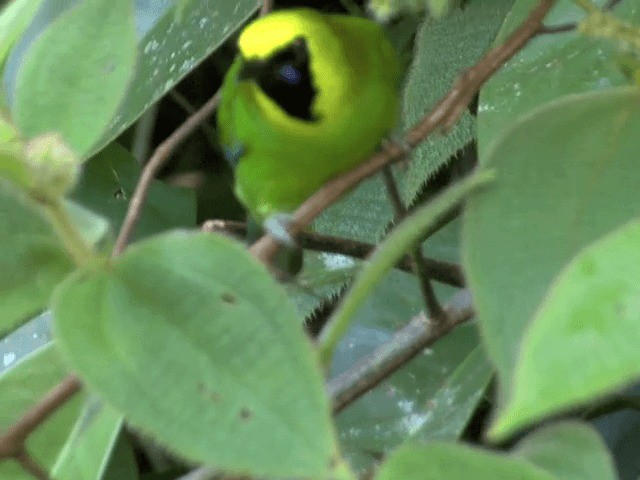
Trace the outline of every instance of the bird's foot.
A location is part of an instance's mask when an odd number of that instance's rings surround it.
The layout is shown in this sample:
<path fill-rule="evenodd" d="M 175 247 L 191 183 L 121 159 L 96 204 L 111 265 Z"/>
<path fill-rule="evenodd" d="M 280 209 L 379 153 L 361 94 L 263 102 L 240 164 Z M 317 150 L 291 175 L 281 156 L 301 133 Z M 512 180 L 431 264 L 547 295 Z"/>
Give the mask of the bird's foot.
<path fill-rule="evenodd" d="M 290 247 L 296 246 L 296 242 L 291 235 L 288 230 L 293 221 L 293 215 L 289 213 L 275 213 L 268 217 L 263 224 L 263 228 L 279 242 Z"/>

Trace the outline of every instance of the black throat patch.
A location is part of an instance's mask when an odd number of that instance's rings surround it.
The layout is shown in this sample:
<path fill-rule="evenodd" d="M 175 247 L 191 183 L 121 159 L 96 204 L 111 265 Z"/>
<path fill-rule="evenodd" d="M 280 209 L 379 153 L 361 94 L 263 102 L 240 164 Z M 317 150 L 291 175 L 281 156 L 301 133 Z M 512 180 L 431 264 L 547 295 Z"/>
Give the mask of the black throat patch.
<path fill-rule="evenodd" d="M 239 80 L 254 80 L 264 92 L 286 112 L 291 116 L 303 121 L 312 122 L 319 120 L 312 112 L 312 108 L 317 92 L 313 85 L 309 65 L 309 55 L 306 42 L 303 38 L 299 37 L 283 48 L 274 52 L 271 56 L 263 60 L 253 60 L 245 61 L 239 75 Z"/>

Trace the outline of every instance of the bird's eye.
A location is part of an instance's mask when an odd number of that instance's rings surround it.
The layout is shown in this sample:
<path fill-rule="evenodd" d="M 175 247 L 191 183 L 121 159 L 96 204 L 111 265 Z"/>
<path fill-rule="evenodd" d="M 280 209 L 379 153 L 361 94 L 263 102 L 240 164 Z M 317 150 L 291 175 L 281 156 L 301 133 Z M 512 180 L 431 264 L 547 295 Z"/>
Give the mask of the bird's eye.
<path fill-rule="evenodd" d="M 283 79 L 288 83 L 292 85 L 296 85 L 299 84 L 302 78 L 302 73 L 296 68 L 290 64 L 285 64 L 280 67 L 278 71 L 279 76 Z"/>

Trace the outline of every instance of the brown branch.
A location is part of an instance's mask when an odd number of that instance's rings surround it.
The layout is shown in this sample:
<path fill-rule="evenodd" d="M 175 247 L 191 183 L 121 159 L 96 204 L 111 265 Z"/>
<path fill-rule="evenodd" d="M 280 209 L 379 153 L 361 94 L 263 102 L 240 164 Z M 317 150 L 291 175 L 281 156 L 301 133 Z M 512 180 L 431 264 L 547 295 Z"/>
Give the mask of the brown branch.
<path fill-rule="evenodd" d="M 50 478 L 47 471 L 42 468 L 35 460 L 34 458 L 30 456 L 26 450 L 22 449 L 14 454 L 13 457 L 21 466 L 23 469 L 29 473 L 35 478 L 39 480 L 50 480 Z"/>
<path fill-rule="evenodd" d="M 411 257 L 415 267 L 415 274 L 418 280 L 425 305 L 426 310 L 428 315 L 436 322 L 443 320 L 444 313 L 431 284 L 428 274 L 426 264 L 426 260 L 423 254 L 422 247 L 419 242 L 411 252 Z M 398 188 L 390 166 L 385 166 L 382 171 L 384 182 L 389 196 L 395 212 L 395 219 L 398 223 L 405 218 L 407 213 L 407 209 L 402 202 Z"/>
<path fill-rule="evenodd" d="M 24 416 L 9 428 L 10 429 L 0 436 L 0 459 L 11 457 L 15 457 L 23 452 L 26 439 L 33 431 L 80 389 L 81 385 L 80 380 L 71 374 L 51 390 L 34 406 L 27 411 Z"/>
<path fill-rule="evenodd" d="M 368 243 L 305 231 L 298 235 L 297 242 L 300 247 L 309 250 L 340 254 L 361 259 L 367 258 L 376 246 Z M 424 262 L 427 277 L 436 281 L 462 289 L 466 285 L 461 267 L 457 264 L 425 257 Z M 208 220 L 202 224 L 202 230 L 209 232 L 225 233 L 241 237 L 246 237 L 247 228 L 245 223 L 225 220 Z M 410 273 L 416 273 L 415 264 L 411 256 L 407 255 L 395 266 L 400 270 Z"/>
<path fill-rule="evenodd" d="M 566 23 L 555 25 L 547 26 L 543 26 L 538 34 L 556 34 L 569 32 L 574 30 L 577 28 L 577 24 L 573 22 Z"/>
<path fill-rule="evenodd" d="M 262 2 L 262 6 L 260 10 L 260 15 L 263 16 L 267 14 L 272 10 L 273 6 L 273 0 L 263 0 Z"/>
<path fill-rule="evenodd" d="M 520 26 L 508 38 L 505 43 L 490 50 L 478 63 L 461 74 L 449 92 L 424 119 L 407 132 L 401 143 L 414 147 L 437 129 L 445 130 L 454 124 L 484 83 L 503 65 L 534 37 L 541 31 L 543 19 L 556 0 L 540 0 L 538 4 Z M 289 229 L 290 235 L 295 236 L 325 209 L 357 184 L 406 154 L 406 149 L 395 143 L 386 143 L 382 150 L 354 169 L 330 181 L 304 202 L 294 213 Z M 267 234 L 257 241 L 249 250 L 259 259 L 268 263 L 278 249 L 278 243 L 272 236 Z"/>
<path fill-rule="evenodd" d="M 214 96 L 205 103 L 195 114 L 191 116 L 166 139 L 158 146 L 143 169 L 142 173 L 130 202 L 128 210 L 112 252 L 112 256 L 117 256 L 125 249 L 140 218 L 152 181 L 179 145 L 213 113 L 219 102 L 221 92 L 217 92 Z"/>
<path fill-rule="evenodd" d="M 392 339 L 382 345 L 372 353 L 363 358 L 354 365 L 350 369 L 327 382 L 328 395 L 332 398 L 334 415 L 366 393 L 403 366 L 421 352 L 457 326 L 471 319 L 474 315 L 471 296 L 469 290 L 462 290 L 456 294 L 450 303 L 445 307 L 443 321 L 435 322 L 422 315 L 417 316 L 395 334 Z"/>

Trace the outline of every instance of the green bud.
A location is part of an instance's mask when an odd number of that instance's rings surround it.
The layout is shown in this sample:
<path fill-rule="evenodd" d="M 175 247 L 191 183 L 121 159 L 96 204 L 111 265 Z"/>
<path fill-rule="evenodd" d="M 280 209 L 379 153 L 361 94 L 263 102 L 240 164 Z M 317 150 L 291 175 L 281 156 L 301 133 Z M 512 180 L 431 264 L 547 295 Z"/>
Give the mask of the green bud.
<path fill-rule="evenodd" d="M 76 184 L 80 175 L 81 163 L 79 158 L 64 141 L 59 134 L 51 133 L 41 135 L 29 141 L 25 148 L 25 158 L 31 181 L 31 194 L 35 199 L 58 200 L 70 191 Z"/>

